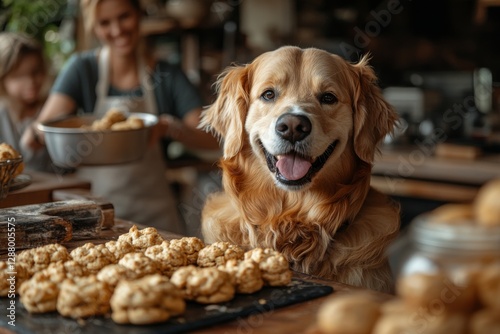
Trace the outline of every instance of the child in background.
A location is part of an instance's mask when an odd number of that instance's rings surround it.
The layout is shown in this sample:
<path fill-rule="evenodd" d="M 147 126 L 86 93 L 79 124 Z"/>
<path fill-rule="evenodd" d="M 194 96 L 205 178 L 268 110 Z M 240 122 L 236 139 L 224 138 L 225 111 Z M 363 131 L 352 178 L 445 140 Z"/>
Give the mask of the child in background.
<path fill-rule="evenodd" d="M 45 149 L 36 152 L 24 149 L 20 143 L 23 131 L 32 125 L 46 99 L 48 91 L 48 67 L 43 54 L 43 48 L 40 43 L 28 36 L 19 33 L 7 32 L 0 32 L 0 142 L 8 143 L 23 155 L 25 165 L 27 169 L 54 172 L 48 153 Z"/>

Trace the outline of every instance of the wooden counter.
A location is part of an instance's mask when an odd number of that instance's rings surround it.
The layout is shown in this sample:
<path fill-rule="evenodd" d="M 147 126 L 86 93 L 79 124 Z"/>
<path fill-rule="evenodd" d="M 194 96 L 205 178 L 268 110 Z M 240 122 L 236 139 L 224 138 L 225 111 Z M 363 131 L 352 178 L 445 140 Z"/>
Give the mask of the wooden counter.
<path fill-rule="evenodd" d="M 53 201 L 52 195 L 55 190 L 68 189 L 90 189 L 91 185 L 88 181 L 77 178 L 76 176 L 71 174 L 63 175 L 30 171 L 25 171 L 25 174 L 31 176 L 31 184 L 21 189 L 9 192 L 9 193 L 5 199 L 0 199 L 0 208 L 3 208 L 23 205 L 44 203 Z"/>
<path fill-rule="evenodd" d="M 372 172 L 372 185 L 383 192 L 389 195 L 427 199 L 446 202 L 467 202 L 472 200 L 476 194 L 479 187 L 489 180 L 500 177 L 500 154 L 483 155 L 473 159 L 466 159 L 437 157 L 430 151 L 423 147 L 411 146 L 398 146 L 392 147 L 383 147 L 376 159 Z"/>

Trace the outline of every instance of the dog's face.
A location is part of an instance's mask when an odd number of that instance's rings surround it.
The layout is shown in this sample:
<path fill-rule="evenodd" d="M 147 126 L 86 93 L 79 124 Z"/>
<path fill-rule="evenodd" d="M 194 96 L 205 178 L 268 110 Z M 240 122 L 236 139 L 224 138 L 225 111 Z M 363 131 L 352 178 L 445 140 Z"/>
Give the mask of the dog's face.
<path fill-rule="evenodd" d="M 392 129 L 396 116 L 394 111 L 383 99 L 378 89 L 374 84 L 375 76 L 364 60 L 357 65 L 351 65 L 339 57 L 317 49 L 301 49 L 293 47 L 285 47 L 263 54 L 247 66 L 229 68 L 221 77 L 218 83 L 219 95 L 215 103 L 204 112 L 202 124 L 214 130 L 224 139 L 224 157 L 228 159 L 239 154 L 245 141 L 249 142 L 252 152 L 261 164 L 266 166 L 278 186 L 286 190 L 298 190 L 307 187 L 316 178 L 327 175 L 348 150 L 365 162 L 372 162 L 377 143 Z"/>

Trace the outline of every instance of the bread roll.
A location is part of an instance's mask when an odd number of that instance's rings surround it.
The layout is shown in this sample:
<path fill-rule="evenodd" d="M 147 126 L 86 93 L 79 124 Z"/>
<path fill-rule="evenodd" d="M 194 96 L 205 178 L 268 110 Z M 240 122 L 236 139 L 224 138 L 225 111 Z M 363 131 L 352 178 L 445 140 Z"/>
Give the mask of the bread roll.
<path fill-rule="evenodd" d="M 325 334 L 367 334 L 371 333 L 372 329 L 380 315 L 380 304 L 367 292 L 356 292 L 356 293 L 341 295 L 335 295 L 326 301 L 321 307 L 318 313 L 318 328 Z"/>
<path fill-rule="evenodd" d="M 484 226 L 500 226 L 500 179 L 496 179 L 487 183 L 481 187 L 475 199 L 474 204 L 474 213 L 477 223 L 478 224 Z"/>

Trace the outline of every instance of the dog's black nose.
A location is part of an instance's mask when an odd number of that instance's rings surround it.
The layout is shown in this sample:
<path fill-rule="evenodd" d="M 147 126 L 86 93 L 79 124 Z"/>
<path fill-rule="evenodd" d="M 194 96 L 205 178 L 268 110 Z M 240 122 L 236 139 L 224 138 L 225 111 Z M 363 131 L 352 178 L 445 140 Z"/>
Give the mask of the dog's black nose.
<path fill-rule="evenodd" d="M 280 116 L 277 121 L 275 128 L 276 133 L 282 138 L 292 143 L 299 141 L 307 137 L 311 133 L 312 125 L 310 121 L 306 116 L 288 113 Z"/>

